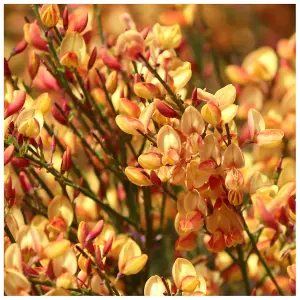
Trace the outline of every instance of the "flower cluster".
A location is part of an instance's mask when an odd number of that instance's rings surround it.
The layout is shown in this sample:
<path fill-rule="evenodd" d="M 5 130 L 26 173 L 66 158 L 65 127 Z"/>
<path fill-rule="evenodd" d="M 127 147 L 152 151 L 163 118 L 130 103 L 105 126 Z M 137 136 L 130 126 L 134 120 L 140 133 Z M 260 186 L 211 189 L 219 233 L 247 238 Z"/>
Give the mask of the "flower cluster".
<path fill-rule="evenodd" d="M 295 260 L 296 185 L 295 180 L 296 115 L 295 102 L 295 36 L 278 41 L 277 50 L 264 46 L 247 55 L 241 65 L 227 65 L 215 93 L 205 88 L 205 80 L 195 86 L 192 80 L 193 66 L 182 54 L 186 32 L 178 24 L 166 26 L 158 24 L 140 30 L 128 13 L 121 17 L 124 30 L 117 36 L 108 36 L 102 30 L 100 6 L 82 5 L 72 9 L 54 4 L 33 5 L 35 20 L 26 19 L 23 40 L 16 45 L 8 59 L 4 59 L 4 131 L 5 143 L 4 162 L 5 220 L 4 289 L 6 295 L 141 295 L 152 296 L 175 295 L 222 295 L 222 285 L 244 281 L 246 295 L 295 294 L 296 287 Z M 25 48 L 29 48 L 28 63 L 29 82 L 13 75 L 9 65 L 14 56 L 24 54 Z M 180 12 L 181 24 L 188 27 L 194 22 L 196 5 L 183 5 Z M 156 252 L 167 251 L 172 248 L 171 272 L 155 261 Z"/>

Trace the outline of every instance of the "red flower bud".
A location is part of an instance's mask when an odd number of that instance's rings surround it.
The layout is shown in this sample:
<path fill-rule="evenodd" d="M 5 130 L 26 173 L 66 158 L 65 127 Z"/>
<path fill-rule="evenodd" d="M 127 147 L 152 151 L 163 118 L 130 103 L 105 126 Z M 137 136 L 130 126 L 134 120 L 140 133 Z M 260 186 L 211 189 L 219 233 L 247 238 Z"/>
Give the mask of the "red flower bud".
<path fill-rule="evenodd" d="M 65 31 L 67 31 L 69 22 L 68 11 L 68 10 L 67 6 L 66 6 L 63 13 L 63 27 Z"/>
<path fill-rule="evenodd" d="M 104 227 L 104 221 L 102 220 L 98 221 L 97 223 L 92 229 L 88 235 L 85 242 L 86 244 L 90 241 L 94 240 L 98 235 L 100 235 Z"/>
<path fill-rule="evenodd" d="M 76 18 L 76 22 L 74 22 L 73 29 L 73 31 L 80 33 L 85 30 L 86 27 L 88 23 L 88 14 L 89 13 L 85 12 L 81 15 L 72 15 L 71 18 L 74 16 Z"/>
<path fill-rule="evenodd" d="M 11 53 L 11 57 L 18 54 L 22 52 L 26 49 L 27 45 L 27 44 L 26 40 L 21 40 L 23 41 L 20 41 L 12 51 Z"/>
<path fill-rule="evenodd" d="M 63 125 L 67 125 L 68 122 L 66 116 L 62 114 L 55 104 L 56 103 L 54 103 L 51 110 L 52 114 L 56 121 Z"/>
<path fill-rule="evenodd" d="M 110 68 L 115 70 L 120 71 L 121 69 L 121 65 L 119 61 L 109 53 L 107 48 L 100 48 L 99 53 L 100 56 L 103 61 L 104 64 Z"/>
<path fill-rule="evenodd" d="M 93 67 L 97 57 L 97 47 L 94 47 L 91 53 L 88 63 L 88 68 L 89 70 Z"/>
<path fill-rule="evenodd" d="M 5 119 L 21 110 L 25 103 L 26 97 L 26 92 L 22 91 L 23 90 L 18 90 L 16 93 L 16 95 L 12 101 L 8 106 L 5 112 Z"/>
<path fill-rule="evenodd" d="M 62 174 L 67 171 L 69 171 L 72 167 L 72 156 L 71 151 L 69 147 L 67 147 L 67 148 L 63 155 L 62 159 L 61 168 L 61 172 Z"/>
<path fill-rule="evenodd" d="M 108 253 L 110 250 L 112 246 L 113 240 L 113 236 L 111 233 L 107 241 L 105 242 L 103 250 L 103 256 L 105 257 Z"/>
<path fill-rule="evenodd" d="M 17 141 L 19 145 L 22 145 L 23 143 L 23 135 L 20 133 L 18 133 L 17 137 Z"/>
<path fill-rule="evenodd" d="M 29 166 L 30 163 L 28 159 L 24 158 L 14 157 L 11 161 L 12 165 L 16 167 L 17 168 L 24 168 L 28 166 Z"/>
<path fill-rule="evenodd" d="M 160 113 L 164 116 L 168 118 L 178 118 L 179 116 L 177 112 L 172 108 L 168 105 L 160 100 L 156 100 L 155 103 L 156 103 L 156 107 Z"/>
<path fill-rule="evenodd" d="M 161 181 L 160 179 L 154 170 L 151 170 L 150 175 L 150 180 L 151 180 L 153 184 L 157 185 L 161 185 Z"/>
<path fill-rule="evenodd" d="M 34 50 L 29 57 L 28 70 L 30 76 L 32 80 L 35 78 L 38 72 L 40 65 L 40 58 L 36 53 Z"/>
<path fill-rule="evenodd" d="M 288 204 L 290 208 L 295 215 L 296 212 L 296 203 L 295 198 L 294 196 L 290 196 L 288 199 Z"/>
<path fill-rule="evenodd" d="M 19 175 L 19 179 L 21 186 L 25 193 L 27 193 L 32 194 L 33 192 L 33 188 L 25 172 L 23 171 L 21 171 Z"/>
<path fill-rule="evenodd" d="M 11 144 L 5 149 L 4 156 L 4 166 L 5 166 L 12 160 L 15 148 L 13 144 Z"/>
<path fill-rule="evenodd" d="M 146 39 L 150 30 L 150 29 L 151 28 L 147 27 L 145 28 L 140 32 L 144 39 Z"/>
<path fill-rule="evenodd" d="M 4 187 L 4 195 L 6 199 L 10 199 L 10 200 L 15 198 L 15 189 L 12 185 L 12 179 L 10 176 L 6 181 Z"/>

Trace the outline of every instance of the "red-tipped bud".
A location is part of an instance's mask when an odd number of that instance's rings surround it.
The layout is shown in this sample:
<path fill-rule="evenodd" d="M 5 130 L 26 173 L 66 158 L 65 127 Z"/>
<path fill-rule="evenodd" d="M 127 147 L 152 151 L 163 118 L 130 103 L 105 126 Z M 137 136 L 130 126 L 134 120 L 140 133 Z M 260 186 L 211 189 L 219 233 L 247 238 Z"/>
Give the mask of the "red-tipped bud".
<path fill-rule="evenodd" d="M 26 40 L 21 40 L 23 41 L 20 41 L 12 51 L 11 53 L 11 57 L 16 55 L 22 52 L 26 49 L 27 45 L 27 44 Z"/>
<path fill-rule="evenodd" d="M 11 71 L 9 67 L 8 62 L 6 58 L 4 58 L 4 76 L 11 77 Z"/>
<path fill-rule="evenodd" d="M 93 67 L 97 57 L 97 47 L 95 46 L 92 51 L 88 62 L 88 68 L 89 70 Z"/>
<path fill-rule="evenodd" d="M 67 148 L 63 155 L 62 159 L 61 168 L 61 172 L 62 174 L 67 171 L 69 171 L 72 167 L 72 156 L 71 151 L 69 147 L 67 147 Z"/>
<path fill-rule="evenodd" d="M 12 101 L 8 106 L 5 112 L 5 119 L 21 110 L 25 103 L 26 97 L 26 92 L 25 92 L 21 90 L 17 90 L 14 98 Z"/>
<path fill-rule="evenodd" d="M 30 76 L 32 80 L 35 78 L 38 72 L 40 65 L 40 58 L 36 53 L 34 50 L 29 57 L 28 70 Z"/>
<path fill-rule="evenodd" d="M 11 144 L 5 149 L 4 156 L 4 166 L 5 166 L 12 160 L 15 148 L 13 144 Z"/>
<path fill-rule="evenodd" d="M 151 170 L 150 175 L 150 180 L 151 180 L 153 184 L 157 185 L 161 185 L 161 181 L 160 179 L 154 170 Z"/>
<path fill-rule="evenodd" d="M 144 55 L 145 59 L 148 60 L 149 60 L 149 59 L 151 55 L 150 50 L 147 50 Z"/>
<path fill-rule="evenodd" d="M 56 277 L 54 273 L 53 267 L 53 263 L 52 260 L 50 260 L 47 267 L 46 271 L 46 275 L 52 280 L 54 280 Z"/>
<path fill-rule="evenodd" d="M 73 26 L 73 31 L 80 33 L 85 30 L 86 27 L 88 22 L 88 14 L 89 13 L 85 12 L 83 14 L 79 16 L 80 15 L 73 15 L 77 17 L 76 21 Z"/>
<path fill-rule="evenodd" d="M 63 114 L 61 112 L 54 103 L 52 106 L 52 107 L 51 111 L 53 116 L 56 121 L 63 125 L 67 125 L 68 122 L 66 116 Z"/>
<path fill-rule="evenodd" d="M 86 222 L 82 221 L 79 224 L 77 232 L 77 237 L 79 241 L 82 245 L 83 247 L 85 242 L 85 241 L 89 233 L 88 227 Z"/>
<path fill-rule="evenodd" d="M 119 61 L 109 53 L 107 48 L 100 48 L 99 53 L 100 56 L 103 61 L 104 64 L 110 68 L 115 70 L 120 71 L 121 69 L 121 65 Z"/>
<path fill-rule="evenodd" d="M 51 143 L 50 150 L 52 153 L 55 152 L 56 146 L 56 139 L 54 135 L 53 135 L 51 139 Z"/>
<path fill-rule="evenodd" d="M 66 6 L 63 13 L 63 27 L 65 31 L 67 31 L 69 23 L 68 10 L 67 6 Z"/>
<path fill-rule="evenodd" d="M 107 256 L 107 255 L 109 252 L 112 246 L 113 242 L 113 236 L 111 233 L 108 239 L 105 243 L 103 250 L 103 255 L 104 257 Z"/>
<path fill-rule="evenodd" d="M 19 169 L 24 168 L 28 166 L 29 166 L 30 163 L 28 159 L 24 158 L 14 157 L 11 161 L 12 165 Z"/>
<path fill-rule="evenodd" d="M 177 112 L 175 110 L 165 103 L 158 99 L 155 101 L 157 110 L 164 116 L 168 118 L 178 118 L 179 116 Z"/>
<path fill-rule="evenodd" d="M 92 229 L 88 235 L 85 242 L 86 244 L 90 241 L 94 240 L 98 235 L 100 235 L 104 227 L 104 221 L 102 220 L 98 221 L 97 223 Z"/>
<path fill-rule="evenodd" d="M 32 194 L 33 190 L 33 188 L 30 182 L 28 177 L 24 171 L 21 171 L 19 175 L 19 179 L 21 186 L 25 193 L 27 193 Z"/>

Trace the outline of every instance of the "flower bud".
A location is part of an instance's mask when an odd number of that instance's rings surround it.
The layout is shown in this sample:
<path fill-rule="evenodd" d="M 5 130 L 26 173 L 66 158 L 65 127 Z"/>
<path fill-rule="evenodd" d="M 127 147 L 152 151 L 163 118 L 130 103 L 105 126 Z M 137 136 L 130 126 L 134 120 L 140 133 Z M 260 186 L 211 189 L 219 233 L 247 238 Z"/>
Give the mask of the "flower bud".
<path fill-rule="evenodd" d="M 152 99 L 158 97 L 160 92 L 157 86 L 151 83 L 141 82 L 140 82 L 134 85 L 134 91 L 136 95 L 142 98 L 147 99 Z"/>
<path fill-rule="evenodd" d="M 138 159 L 139 164 L 145 169 L 152 170 L 154 170 L 160 168 L 162 165 L 162 156 L 160 153 L 152 152 L 147 152 L 149 153 L 144 153 L 139 156 Z"/>
<path fill-rule="evenodd" d="M 150 179 L 154 185 L 161 185 L 162 181 L 161 180 L 157 174 L 154 170 L 151 170 L 150 175 Z"/>
<path fill-rule="evenodd" d="M 71 151 L 69 147 L 68 146 L 66 150 L 63 154 L 61 166 L 61 170 L 60 170 L 63 175 L 65 173 L 63 172 L 69 171 L 72 167 L 72 156 Z"/>
<path fill-rule="evenodd" d="M 41 9 L 40 12 L 41 20 L 45 27 L 50 28 L 55 27 L 60 18 L 60 13 L 59 8 L 57 4 L 44 4 Z"/>
<path fill-rule="evenodd" d="M 107 256 L 107 255 L 111 249 L 112 248 L 113 240 L 113 234 L 110 234 L 110 235 L 107 241 L 105 242 L 103 250 L 103 255 L 104 257 Z"/>
<path fill-rule="evenodd" d="M 136 185 L 141 186 L 151 186 L 152 184 L 152 182 L 148 174 L 141 168 L 139 168 L 131 167 L 130 166 L 125 168 L 125 173 L 127 177 L 129 180 L 130 181 Z"/>
<path fill-rule="evenodd" d="M 11 161 L 12 165 L 19 169 L 24 168 L 30 165 L 30 161 L 27 159 L 26 158 L 14 157 Z"/>
<path fill-rule="evenodd" d="M 52 116 L 53 114 L 54 119 L 62 125 L 67 125 L 68 123 L 68 121 L 65 115 L 59 110 L 55 104 L 55 102 L 52 106 L 51 110 Z"/>
<path fill-rule="evenodd" d="M 4 188 L 4 195 L 6 199 L 14 199 L 15 195 L 15 189 L 12 185 L 12 179 L 10 175 L 9 178 L 5 181 Z"/>
<path fill-rule="evenodd" d="M 13 144 L 11 144 L 5 149 L 4 154 L 4 166 L 5 166 L 12 160 L 14 153 L 15 148 Z"/>
<path fill-rule="evenodd" d="M 164 116 L 168 118 L 179 118 L 179 116 L 177 112 L 172 108 L 164 102 L 158 99 L 156 99 L 155 102 L 157 110 Z"/>
<path fill-rule="evenodd" d="M 139 118 L 141 111 L 138 105 L 132 101 L 125 98 L 121 98 L 120 100 L 119 109 L 120 113 L 124 115 L 130 116 L 135 118 Z"/>
<path fill-rule="evenodd" d="M 67 31 L 69 23 L 68 10 L 67 5 L 64 9 L 63 16 L 63 27 L 65 31 Z"/>
<path fill-rule="evenodd" d="M 89 70 L 94 66 L 97 56 L 97 47 L 95 46 L 92 51 L 88 62 L 88 70 Z"/>
<path fill-rule="evenodd" d="M 139 273 L 143 268 L 147 262 L 148 258 L 148 256 L 144 254 L 142 254 L 141 250 L 137 243 L 131 239 L 129 239 L 124 245 L 122 248 L 119 256 L 118 265 L 120 273 L 124 275 L 131 275 Z"/>
<path fill-rule="evenodd" d="M 26 49 L 27 45 L 27 44 L 26 40 L 21 40 L 23 41 L 20 41 L 12 51 L 10 55 L 11 57 L 18 54 L 22 52 Z"/>
<path fill-rule="evenodd" d="M 117 70 L 116 72 L 115 70 L 111 72 L 107 78 L 106 82 L 105 83 L 106 88 L 109 93 L 113 94 L 115 91 L 117 87 L 118 83 L 118 75 Z"/>
<path fill-rule="evenodd" d="M 144 125 L 138 119 L 128 116 L 122 115 L 118 115 L 115 120 L 119 128 L 123 131 L 128 134 L 135 135 L 140 135 L 140 132 L 139 134 L 138 130 L 144 133 L 145 131 Z"/>
<path fill-rule="evenodd" d="M 28 71 L 30 76 L 32 80 L 35 78 L 38 72 L 40 65 L 40 57 L 37 55 L 35 51 L 32 51 L 31 55 L 29 56 Z"/>
<path fill-rule="evenodd" d="M 99 55 L 102 60 L 104 64 L 105 65 L 114 70 L 119 71 L 121 70 L 121 63 L 114 57 L 110 54 L 107 48 L 103 48 L 102 46 L 99 51 Z"/>
<path fill-rule="evenodd" d="M 18 90 L 14 92 L 14 97 L 12 101 L 7 107 L 5 111 L 5 119 L 21 110 L 25 103 L 26 97 L 26 92 L 25 92 L 21 90 Z"/>
<path fill-rule="evenodd" d="M 117 53 L 130 60 L 134 60 L 138 58 L 138 55 L 143 53 L 145 45 L 144 44 L 144 39 L 142 35 L 136 31 L 132 30 L 128 30 L 123 33 L 119 35 L 118 40 L 117 38 L 116 47 Z"/>
<path fill-rule="evenodd" d="M 100 269 L 104 270 L 104 265 L 102 261 L 102 257 L 101 252 L 100 245 L 95 245 L 95 260 Z"/>
<path fill-rule="evenodd" d="M 85 239 L 85 244 L 86 244 L 91 241 L 93 241 L 96 237 L 100 235 L 103 230 L 104 226 L 104 222 L 105 221 L 101 220 L 96 223 L 96 224 L 92 229 L 87 236 L 86 241 Z"/>
<path fill-rule="evenodd" d="M 84 31 L 85 30 L 88 23 L 88 13 L 84 11 L 81 15 L 74 14 L 75 17 L 76 15 L 76 20 L 72 23 L 73 27 L 73 31 L 76 32 L 80 33 Z M 71 19 L 73 16 L 72 14 Z"/>
<path fill-rule="evenodd" d="M 235 206 L 238 206 L 242 204 L 243 202 L 243 192 L 240 190 L 230 190 L 228 194 L 228 199 L 229 203 L 230 203 Z"/>
<path fill-rule="evenodd" d="M 33 192 L 33 188 L 29 180 L 29 179 L 24 171 L 21 171 L 19 175 L 19 179 L 21 186 L 25 193 L 32 194 Z"/>
<path fill-rule="evenodd" d="M 254 141 L 255 136 L 260 132 L 265 130 L 265 123 L 263 118 L 260 113 L 256 110 L 251 108 L 248 112 L 248 124 L 250 136 L 251 141 Z"/>

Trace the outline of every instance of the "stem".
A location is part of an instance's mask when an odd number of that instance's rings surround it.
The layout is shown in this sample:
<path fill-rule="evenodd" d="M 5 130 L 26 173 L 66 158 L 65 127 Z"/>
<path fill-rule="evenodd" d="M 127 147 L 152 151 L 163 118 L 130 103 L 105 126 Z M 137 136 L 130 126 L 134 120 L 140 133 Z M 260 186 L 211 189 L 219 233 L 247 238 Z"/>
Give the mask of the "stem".
<path fill-rule="evenodd" d="M 158 73 L 150 64 L 145 57 L 141 54 L 139 54 L 139 57 L 151 73 L 156 77 L 166 90 L 174 101 L 182 113 L 185 109 L 181 100 L 177 98 L 176 94 L 174 93 L 170 87 L 161 77 Z"/>
<path fill-rule="evenodd" d="M 101 13 L 99 7 L 101 5 L 97 4 L 94 4 L 94 9 L 97 23 L 99 31 L 101 43 L 104 45 L 105 44 L 105 40 L 104 38 L 102 25 L 101 18 Z"/>
<path fill-rule="evenodd" d="M 268 275 L 276 287 L 279 294 L 283 296 L 283 293 L 276 280 L 269 267 L 264 258 L 261 254 L 257 247 L 255 239 L 251 233 L 245 220 L 242 214 L 240 213 L 244 226 L 244 228 L 252 244 L 253 248 L 253 249 L 256 253 L 258 257 L 265 269 Z"/>
<path fill-rule="evenodd" d="M 227 136 L 227 145 L 229 146 L 231 143 L 231 136 L 229 126 L 227 122 L 225 125 Z"/>
<path fill-rule="evenodd" d="M 244 254 L 241 245 L 238 245 L 237 248 L 238 255 L 240 263 L 239 266 L 241 270 L 245 287 L 245 289 L 246 295 L 250 295 L 251 291 L 248 275 L 247 270 L 246 263 L 244 259 Z"/>
<path fill-rule="evenodd" d="M 16 242 L 8 226 L 5 224 L 4 231 L 5 229 L 5 232 L 9 239 L 11 243 L 16 243 Z"/>

